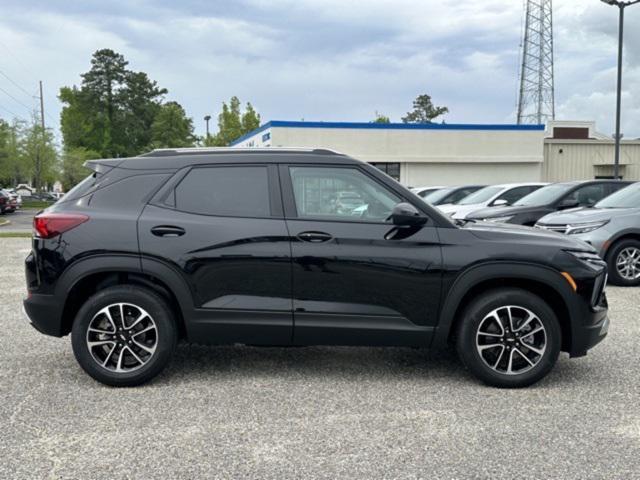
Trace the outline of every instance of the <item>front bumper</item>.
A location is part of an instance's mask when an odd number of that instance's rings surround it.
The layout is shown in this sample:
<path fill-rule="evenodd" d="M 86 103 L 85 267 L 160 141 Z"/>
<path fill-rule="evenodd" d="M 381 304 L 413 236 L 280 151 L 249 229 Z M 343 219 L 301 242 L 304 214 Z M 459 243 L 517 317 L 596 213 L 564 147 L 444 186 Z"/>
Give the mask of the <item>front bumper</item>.
<path fill-rule="evenodd" d="M 574 332 L 572 346 L 570 353 L 570 357 L 580 357 L 586 355 L 588 351 L 599 343 L 607 336 L 609 328 L 610 322 L 608 315 L 608 309 L 600 307 L 595 311 L 591 313 L 590 317 L 580 329 L 580 331 Z"/>
<path fill-rule="evenodd" d="M 63 336 L 61 308 L 58 301 L 54 295 L 31 294 L 23 302 L 23 309 L 30 322 L 35 329 L 44 334 L 59 337 Z"/>

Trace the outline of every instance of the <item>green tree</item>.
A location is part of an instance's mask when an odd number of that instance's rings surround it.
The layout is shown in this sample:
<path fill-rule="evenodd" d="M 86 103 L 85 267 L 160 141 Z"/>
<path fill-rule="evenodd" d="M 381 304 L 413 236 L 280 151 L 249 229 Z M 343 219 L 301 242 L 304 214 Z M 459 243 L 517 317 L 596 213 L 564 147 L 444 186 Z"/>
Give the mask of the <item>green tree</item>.
<path fill-rule="evenodd" d="M 41 191 L 48 185 L 52 185 L 58 176 L 57 165 L 58 159 L 52 132 L 48 129 L 43 130 L 39 122 L 35 121 L 25 129 L 22 144 L 21 159 L 27 168 L 32 180 L 32 185 L 37 191 Z"/>
<path fill-rule="evenodd" d="M 433 105 L 431 96 L 424 94 L 418 96 L 413 103 L 413 111 L 408 112 L 406 116 L 402 118 L 403 123 L 432 123 L 433 120 L 438 117 L 449 112 L 448 107 L 437 107 Z"/>
<path fill-rule="evenodd" d="M 103 157 L 113 157 L 130 156 L 141 153 L 151 143 L 151 126 L 160 108 L 163 95 L 167 93 L 166 89 L 161 88 L 143 72 L 134 72 L 127 69 L 128 63 L 123 56 L 109 49 L 95 51 L 91 61 L 91 69 L 82 75 L 81 87 L 65 87 L 61 88 L 59 97 L 63 104 L 61 116 L 61 129 L 66 149 L 71 149 L 80 147 L 97 152 Z"/>
<path fill-rule="evenodd" d="M 75 147 L 77 148 L 66 149 L 62 158 L 62 164 L 61 181 L 65 192 L 68 191 L 90 173 L 88 169 L 84 167 L 84 163 L 88 160 L 100 158 L 100 154 L 95 151 L 89 150 L 83 147 Z"/>
<path fill-rule="evenodd" d="M 241 103 L 237 96 L 233 96 L 230 100 L 228 105 L 224 101 L 222 105 L 222 111 L 218 117 L 218 132 L 205 141 L 205 145 L 210 146 L 227 146 L 233 141 L 243 135 L 257 128 L 260 124 L 260 116 L 255 110 L 251 103 L 247 103 L 243 114 L 241 111 Z"/>
<path fill-rule="evenodd" d="M 23 148 L 24 138 L 25 122 L 16 120 L 10 123 L 0 120 L 0 185 L 5 186 L 13 186 L 23 182 L 29 181 L 30 173 L 28 166 L 24 161 Z"/>
<path fill-rule="evenodd" d="M 382 114 L 376 111 L 375 113 L 375 117 L 377 117 L 371 122 L 374 123 L 387 124 L 391 123 L 389 117 Z"/>
<path fill-rule="evenodd" d="M 185 111 L 179 103 L 175 102 L 168 102 L 160 107 L 159 111 L 155 117 L 151 129 L 151 144 L 153 148 L 169 148 L 190 147 L 194 145 L 196 139 L 193 132 L 193 122 L 191 118 L 187 117 Z"/>

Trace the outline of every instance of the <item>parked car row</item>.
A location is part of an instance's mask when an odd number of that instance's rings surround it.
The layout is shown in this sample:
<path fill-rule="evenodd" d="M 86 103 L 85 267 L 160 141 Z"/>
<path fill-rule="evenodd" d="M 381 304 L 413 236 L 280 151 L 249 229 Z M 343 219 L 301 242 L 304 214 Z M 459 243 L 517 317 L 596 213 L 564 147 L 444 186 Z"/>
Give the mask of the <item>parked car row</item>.
<path fill-rule="evenodd" d="M 474 221 L 513 224 L 535 227 L 573 236 L 593 246 L 608 264 L 610 283 L 625 286 L 640 285 L 640 183 L 609 180 L 591 180 L 545 184 L 539 183 L 494 185 L 483 188 L 454 203 L 435 206 L 455 220 Z M 430 192 L 429 196 L 435 196 L 439 190 Z"/>

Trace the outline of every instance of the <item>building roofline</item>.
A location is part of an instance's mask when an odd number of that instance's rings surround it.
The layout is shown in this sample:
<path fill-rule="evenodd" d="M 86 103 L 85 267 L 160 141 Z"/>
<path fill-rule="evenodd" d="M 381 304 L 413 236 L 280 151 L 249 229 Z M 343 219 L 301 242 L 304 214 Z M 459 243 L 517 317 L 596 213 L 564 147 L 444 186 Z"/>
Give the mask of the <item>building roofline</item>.
<path fill-rule="evenodd" d="M 407 123 L 387 123 L 361 122 L 329 122 L 307 121 L 290 121 L 272 120 L 266 123 L 231 142 L 230 146 L 235 145 L 269 128 L 314 128 L 337 129 L 365 129 L 388 130 L 461 130 L 490 131 L 545 131 L 545 125 L 488 124 L 454 124 L 432 123 L 425 124 Z"/>

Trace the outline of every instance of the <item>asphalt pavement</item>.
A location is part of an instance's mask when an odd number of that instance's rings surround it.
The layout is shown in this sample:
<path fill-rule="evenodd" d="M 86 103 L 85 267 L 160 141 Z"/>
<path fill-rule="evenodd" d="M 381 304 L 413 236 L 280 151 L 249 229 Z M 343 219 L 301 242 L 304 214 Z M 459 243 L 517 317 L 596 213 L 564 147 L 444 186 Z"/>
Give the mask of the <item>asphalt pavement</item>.
<path fill-rule="evenodd" d="M 0 215 L 0 224 L 4 223 L 5 219 L 10 222 L 8 224 L 0 225 L 0 232 L 32 232 L 32 227 L 33 217 L 39 211 L 36 209 L 20 209 L 15 212 Z"/>
<path fill-rule="evenodd" d="M 118 389 L 102 386 L 83 373 L 74 360 L 69 340 L 42 336 L 29 325 L 22 314 L 21 300 L 25 294 L 23 260 L 30 248 L 28 238 L 0 238 L 0 479 L 220 478 L 426 478 L 494 478 L 640 479 L 640 289 L 609 288 L 612 324 L 609 337 L 584 358 L 570 360 L 564 353 L 554 371 L 535 387 L 519 390 L 500 390 L 481 385 L 464 370 L 452 352 L 433 359 L 423 350 L 396 348 L 273 348 L 180 346 L 169 369 L 153 382 L 138 388 Z"/>

